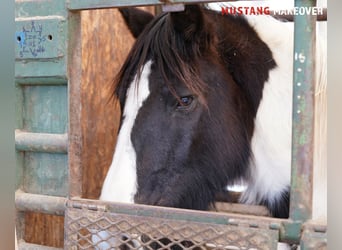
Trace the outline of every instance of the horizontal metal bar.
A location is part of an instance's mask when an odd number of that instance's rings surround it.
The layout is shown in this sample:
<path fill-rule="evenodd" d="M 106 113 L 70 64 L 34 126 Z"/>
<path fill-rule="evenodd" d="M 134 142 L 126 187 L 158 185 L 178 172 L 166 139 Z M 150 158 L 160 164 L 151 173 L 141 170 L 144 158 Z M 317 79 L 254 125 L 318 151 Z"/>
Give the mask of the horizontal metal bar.
<path fill-rule="evenodd" d="M 42 83 L 46 83 L 46 79 L 50 79 L 47 83 L 54 81 L 54 80 L 58 82 L 67 83 L 66 78 L 67 80 L 66 56 L 60 58 L 44 59 L 19 59 L 15 60 L 15 82 L 21 82 L 26 83 L 24 82 Z"/>
<path fill-rule="evenodd" d="M 67 85 L 68 81 L 67 77 L 65 76 L 48 76 L 46 77 L 21 77 L 23 78 L 17 77 L 15 79 L 15 83 L 19 85 Z"/>
<path fill-rule="evenodd" d="M 47 214 L 56 215 L 64 215 L 65 210 L 66 206 L 67 198 L 63 197 L 50 196 L 26 193 L 18 189 L 15 194 L 15 205 L 17 210 L 22 211 L 28 211 Z"/>
<path fill-rule="evenodd" d="M 246 225 L 250 223 L 253 227 L 257 224 L 260 228 L 280 229 L 282 223 L 289 223 L 289 220 L 268 217 L 238 214 L 203 211 L 184 209 L 144 205 L 138 204 L 131 204 L 111 202 L 86 199 L 74 198 L 67 201 L 67 207 L 97 211 L 131 215 L 138 216 L 154 217 L 177 220 L 184 220 L 203 223 L 228 224 L 242 224 Z"/>
<path fill-rule="evenodd" d="M 191 242 L 196 246 L 192 249 L 233 249 L 233 245 L 240 249 L 276 249 L 279 236 L 278 230 L 267 227 L 265 228 L 259 227 L 255 224 L 217 223 L 213 222 L 203 223 L 199 221 L 195 221 L 188 217 L 178 221 L 166 217 L 134 215 L 121 213 L 120 214 L 108 212 L 68 207 L 65 217 L 65 249 L 72 249 L 73 246 L 79 246 L 85 249 L 93 248 L 98 249 L 98 240 L 93 241 L 86 245 L 80 244 L 79 240 L 84 234 L 80 233 L 86 231 L 91 233 L 97 239 L 99 235 L 103 240 L 103 230 L 106 230 L 106 238 L 117 237 L 118 234 L 127 235 L 127 242 L 132 239 L 136 240 L 138 246 L 142 245 L 150 246 L 150 240 L 162 242 L 165 237 L 170 240 L 169 246 L 172 246 L 174 242 L 181 249 L 191 249 L 189 247 L 182 247 L 177 243 L 184 242 Z M 119 249 L 115 242 L 106 241 L 107 244 L 106 249 Z M 137 235 L 146 235 L 149 239 L 146 241 Z M 171 249 L 171 247 L 163 247 L 162 249 Z"/>
<path fill-rule="evenodd" d="M 15 145 L 17 150 L 22 151 L 40 152 L 57 153 L 67 153 L 68 143 L 68 134 L 59 134 L 37 133 L 26 132 L 19 130 L 15 130 Z"/>
<path fill-rule="evenodd" d="M 219 2 L 221 1 L 215 0 L 115 0 L 117 1 L 109 0 L 70 0 L 67 4 L 67 8 L 70 10 L 80 10 L 95 9 L 110 8 L 134 6 L 144 6 L 153 5 L 174 4 L 181 4 L 200 3 Z"/>
<path fill-rule="evenodd" d="M 137 6 L 160 5 L 165 6 L 165 12 L 169 10 L 174 11 L 173 5 L 177 6 L 176 9 L 180 9 L 180 4 L 200 3 L 221 2 L 225 2 L 227 1 L 209 0 L 130 0 L 132 1 L 124 0 L 119 0 L 115 1 L 109 0 L 100 0 L 96 1 L 92 0 L 70 0 L 68 4 L 69 10 L 79 10 L 94 9 L 111 8 L 122 7 Z M 285 20 L 292 21 L 295 19 L 293 14 L 284 15 L 286 14 L 278 14 L 274 11 L 271 11 L 270 15 L 276 18 L 280 18 Z M 323 14 L 317 14 L 317 21 L 327 21 L 327 8 L 323 8 Z M 277 12 L 277 13 L 281 12 L 285 13 L 285 9 Z M 230 2 L 240 1 L 238 0 L 230 0 Z M 246 0 L 249 1 L 259 1 L 257 0 Z"/>
<path fill-rule="evenodd" d="M 267 208 L 263 206 L 251 205 L 241 204 L 237 203 L 219 202 L 215 202 L 215 209 L 212 211 L 227 213 L 243 214 L 248 215 L 266 216 L 270 216 L 270 214 Z"/>
<path fill-rule="evenodd" d="M 147 1 L 141 0 L 132 1 L 124 0 L 113 1 L 111 0 L 100 0 L 96 1 L 88 0 L 71 0 L 68 4 L 69 10 L 79 10 L 94 9 L 111 8 L 120 7 L 137 6 L 158 5 L 162 5 L 164 11 L 175 11 L 174 8 L 178 11 L 183 9 L 180 6 L 183 4 L 198 3 L 221 2 L 216 0 L 190 0 L 186 1 L 182 0 L 145 0 Z M 294 21 L 294 14 L 277 14 L 280 13 L 288 13 L 288 10 L 280 10 L 276 12 L 271 9 L 270 15 L 276 18 L 285 20 L 290 21 Z M 317 14 L 317 21 L 327 21 L 327 8 L 323 8 L 323 14 Z M 239 0 L 231 0 L 231 2 L 237 1 Z M 258 1 L 256 0 L 247 0 L 250 1 Z"/>
<path fill-rule="evenodd" d="M 152 206 L 144 205 L 109 202 L 76 198 L 67 201 L 67 207 L 76 208 L 76 209 L 98 211 L 102 213 L 111 213 L 127 215 L 166 219 L 184 221 L 204 223 L 211 223 L 221 225 L 247 226 L 256 228 L 277 230 L 279 233 L 279 240 L 282 242 L 286 242 L 295 244 L 299 244 L 303 223 L 300 221 L 296 221 L 289 219 L 283 219 L 261 216 L 240 213 L 214 212 L 192 210 L 173 208 Z M 316 230 L 320 231 L 320 227 L 316 226 Z M 250 207 L 247 205 L 240 205 L 243 206 Z"/>
<path fill-rule="evenodd" d="M 18 249 L 21 250 L 34 250 L 32 249 L 37 250 L 61 250 L 64 248 L 58 248 L 52 247 L 41 245 L 34 244 L 30 243 L 22 242 L 24 241 L 19 241 L 18 245 Z"/>
<path fill-rule="evenodd" d="M 166 5 L 162 5 L 162 11 L 165 12 L 177 12 L 184 11 L 185 9 L 185 5 L 183 4 L 164 4 Z"/>
<path fill-rule="evenodd" d="M 327 229 L 326 225 L 322 225 L 310 224 L 312 222 L 310 222 L 303 225 L 303 229 L 301 235 L 300 250 L 304 250 L 327 249 Z"/>

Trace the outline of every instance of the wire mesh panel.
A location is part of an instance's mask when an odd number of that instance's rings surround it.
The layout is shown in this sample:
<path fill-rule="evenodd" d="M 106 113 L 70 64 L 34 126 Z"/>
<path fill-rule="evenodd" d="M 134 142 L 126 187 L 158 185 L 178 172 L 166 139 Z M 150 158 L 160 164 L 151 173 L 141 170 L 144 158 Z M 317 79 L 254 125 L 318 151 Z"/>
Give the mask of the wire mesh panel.
<path fill-rule="evenodd" d="M 160 249 L 181 250 L 185 249 L 202 250 L 255 249 L 276 249 L 278 238 L 278 230 L 271 230 L 268 224 L 241 220 L 232 219 L 217 213 L 188 211 L 184 210 L 134 205 L 133 206 L 104 203 L 100 202 L 78 201 L 70 201 L 66 210 L 65 229 L 65 249 L 137 249 L 141 250 L 150 249 Z"/>

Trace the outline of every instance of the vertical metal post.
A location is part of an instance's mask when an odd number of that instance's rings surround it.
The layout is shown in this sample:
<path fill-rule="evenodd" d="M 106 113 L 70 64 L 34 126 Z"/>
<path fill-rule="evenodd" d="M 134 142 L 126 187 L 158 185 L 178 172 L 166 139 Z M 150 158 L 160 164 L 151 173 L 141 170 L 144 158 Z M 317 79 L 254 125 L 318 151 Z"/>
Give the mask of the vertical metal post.
<path fill-rule="evenodd" d="M 69 145 L 68 149 L 69 161 L 69 197 L 82 197 L 82 133 L 80 126 L 81 122 L 81 113 L 82 109 L 81 104 L 81 91 L 82 59 L 82 52 L 81 43 L 82 39 L 81 28 L 81 15 L 80 11 L 73 12 L 69 10 L 68 17 L 69 22 L 68 31 L 69 38 L 68 43 L 68 62 L 67 60 L 68 76 L 69 81 L 68 84 L 69 108 Z"/>
<path fill-rule="evenodd" d="M 293 114 L 292 137 L 292 174 L 291 187 L 290 210 L 290 219 L 296 222 L 303 222 L 311 218 L 312 214 L 312 190 L 313 168 L 313 149 L 314 127 L 314 102 L 315 72 L 316 28 L 316 16 L 312 15 L 295 15 L 294 22 L 294 65 L 293 98 Z M 295 0 L 295 7 L 312 7 L 316 5 L 316 0 Z"/>

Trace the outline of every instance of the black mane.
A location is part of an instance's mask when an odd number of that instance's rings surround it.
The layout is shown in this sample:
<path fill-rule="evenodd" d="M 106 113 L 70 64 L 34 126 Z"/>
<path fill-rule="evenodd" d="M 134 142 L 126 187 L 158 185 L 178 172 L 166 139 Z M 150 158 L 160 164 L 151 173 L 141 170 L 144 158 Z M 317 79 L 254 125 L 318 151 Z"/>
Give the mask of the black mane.
<path fill-rule="evenodd" d="M 137 39 L 126 60 L 115 80 L 116 85 L 115 94 L 120 98 L 121 108 L 124 104 L 125 94 L 134 76 L 137 74 L 137 79 L 139 79 L 142 68 L 149 59 L 153 58 L 171 92 L 177 98 L 179 98 L 173 87 L 169 80 L 169 76 L 174 76 L 178 79 L 195 94 L 202 97 L 207 85 L 199 76 L 198 67 L 198 58 L 207 55 L 213 56 L 216 51 L 214 40 L 212 32 L 206 32 L 213 27 L 203 27 L 203 31 L 200 36 L 192 37 L 182 33 L 178 32 L 172 21 L 172 17 L 170 13 L 162 13 L 150 22 Z M 210 20 L 206 20 L 202 25 L 208 26 Z M 198 42 L 193 40 L 198 38 Z M 184 43 L 184 39 L 189 41 Z"/>
<path fill-rule="evenodd" d="M 119 99 L 122 108 L 124 105 L 126 92 L 135 75 L 139 79 L 142 68 L 147 61 L 153 58 L 155 63 L 162 74 L 165 82 L 174 96 L 179 98 L 170 81 L 168 76 L 174 76 L 205 103 L 204 95 L 208 86 L 202 80 L 198 71 L 198 59 L 202 57 L 214 61 L 219 61 L 230 73 L 235 81 L 246 93 L 250 106 L 255 116 L 261 99 L 264 84 L 268 79 L 269 70 L 277 66 L 270 50 L 243 16 L 235 15 L 223 16 L 218 12 L 202 8 L 201 15 L 191 17 L 197 22 L 196 27 L 190 26 L 184 31 L 177 30 L 176 28 L 185 24 L 174 22 L 183 18 L 174 18 L 178 15 L 188 15 L 197 12 L 192 9 L 199 6 L 187 6 L 186 11 L 178 13 L 163 13 L 154 18 L 145 28 L 137 39 L 115 80 L 115 88 L 114 93 Z M 196 35 L 191 35 L 195 32 L 197 28 Z M 190 21 L 185 18 L 184 22 Z"/>

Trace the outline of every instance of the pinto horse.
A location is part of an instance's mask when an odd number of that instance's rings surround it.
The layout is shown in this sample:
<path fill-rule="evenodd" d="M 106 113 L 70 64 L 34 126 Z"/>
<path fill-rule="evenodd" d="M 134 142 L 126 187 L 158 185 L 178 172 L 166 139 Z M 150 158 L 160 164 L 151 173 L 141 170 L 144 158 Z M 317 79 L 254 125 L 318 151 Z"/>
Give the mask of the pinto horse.
<path fill-rule="evenodd" d="M 289 217 L 289 197 L 291 156 L 293 29 L 281 22 L 269 16 L 255 16 L 223 15 L 219 12 L 195 5 L 188 5 L 183 12 L 163 13 L 155 17 L 151 14 L 135 8 L 120 8 L 121 12 L 129 29 L 137 39 L 116 79 L 116 88 L 114 94 L 120 102 L 122 113 L 120 128 L 112 163 L 108 172 L 102 190 L 100 200 L 202 210 L 210 209 L 215 200 L 215 195 L 230 185 L 242 182 L 248 186 L 239 199 L 241 203 L 265 205 L 273 217 L 284 218 Z"/>

